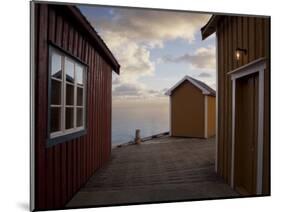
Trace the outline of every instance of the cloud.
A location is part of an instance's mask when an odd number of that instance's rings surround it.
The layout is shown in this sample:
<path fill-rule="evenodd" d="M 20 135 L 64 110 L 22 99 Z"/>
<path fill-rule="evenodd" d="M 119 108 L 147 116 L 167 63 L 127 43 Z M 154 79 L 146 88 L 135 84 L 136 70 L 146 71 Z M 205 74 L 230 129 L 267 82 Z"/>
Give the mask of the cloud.
<path fill-rule="evenodd" d="M 103 18 L 94 21 L 93 24 L 104 31 L 109 31 L 114 32 L 120 36 L 132 40 L 151 46 L 162 46 L 164 41 L 176 39 L 180 38 L 191 42 L 195 39 L 195 34 L 199 32 L 198 29 L 203 26 L 204 23 L 206 23 L 210 16 L 205 14 L 198 14 L 186 12 L 175 12 L 171 11 L 132 9 L 121 8 L 117 9 L 114 9 L 113 18 L 109 21 Z"/>
<path fill-rule="evenodd" d="M 113 95 L 113 100 L 124 99 L 133 99 L 146 98 L 144 99 L 159 97 L 164 97 L 164 93 L 162 90 L 160 91 L 152 89 L 148 89 L 144 84 L 136 83 L 122 83 L 114 88 L 112 93 Z"/>
<path fill-rule="evenodd" d="M 187 53 L 178 57 L 166 56 L 162 58 L 164 62 L 171 62 L 176 63 L 180 62 L 189 63 L 195 67 L 201 69 L 214 69 L 216 61 L 215 60 L 215 47 L 210 47 L 204 48 L 206 47 L 201 47 L 196 50 L 194 54 Z"/>
<path fill-rule="evenodd" d="M 141 95 L 143 89 L 142 87 L 137 85 L 131 84 L 125 83 L 127 84 L 122 84 L 116 87 L 113 91 L 113 95 L 116 96 L 130 96 L 137 97 Z"/>
<path fill-rule="evenodd" d="M 206 23 L 210 16 L 205 14 L 198 14 L 186 12 L 176 12 L 156 10 L 130 9 L 124 8 L 116 8 L 111 9 L 110 16 L 90 16 L 95 19 L 89 20 L 94 27 L 99 33 L 117 59 L 121 66 L 119 80 L 113 80 L 113 96 L 120 97 L 123 95 L 129 98 L 145 97 L 155 97 L 163 96 L 164 92 L 147 89 L 144 85 L 139 82 L 139 79 L 144 76 L 153 76 L 155 72 L 155 65 L 162 62 L 161 60 L 151 61 L 151 50 L 155 48 L 160 48 L 164 47 L 166 41 L 181 39 L 190 43 L 194 41 L 196 33 L 199 33 L 199 29 Z"/>
<path fill-rule="evenodd" d="M 199 74 L 198 77 L 204 78 L 208 78 L 213 76 L 211 74 L 206 72 L 203 72 Z"/>
<path fill-rule="evenodd" d="M 150 50 L 146 46 L 137 44 L 136 42 L 124 37 L 117 35 L 116 32 L 112 32 L 108 31 L 103 34 L 103 38 L 113 53 L 116 57 L 118 61 L 121 66 L 120 73 L 120 81 L 125 82 L 130 82 L 135 81 L 139 78 L 143 76 L 153 76 L 155 69 L 155 63 L 150 60 Z"/>

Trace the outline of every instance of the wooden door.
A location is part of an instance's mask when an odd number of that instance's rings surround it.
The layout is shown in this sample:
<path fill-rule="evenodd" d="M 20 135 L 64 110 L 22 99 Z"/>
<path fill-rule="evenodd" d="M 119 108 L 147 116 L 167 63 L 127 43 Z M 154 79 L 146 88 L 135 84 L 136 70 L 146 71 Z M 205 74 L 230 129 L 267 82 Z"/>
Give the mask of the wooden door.
<path fill-rule="evenodd" d="M 234 181 L 234 186 L 237 191 L 242 194 L 248 195 L 252 195 L 256 194 L 257 162 L 258 121 L 258 79 L 259 77 L 258 72 L 241 78 L 236 79 L 236 84 L 235 123 L 235 150 Z"/>

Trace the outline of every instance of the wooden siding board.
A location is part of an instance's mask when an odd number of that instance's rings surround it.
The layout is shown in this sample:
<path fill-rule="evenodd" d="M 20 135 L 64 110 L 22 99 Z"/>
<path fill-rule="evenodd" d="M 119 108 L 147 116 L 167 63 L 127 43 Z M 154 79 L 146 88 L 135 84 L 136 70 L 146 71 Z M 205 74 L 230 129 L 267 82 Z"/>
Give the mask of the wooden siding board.
<path fill-rule="evenodd" d="M 86 174 L 87 176 L 91 174 L 91 170 L 93 170 L 93 161 L 91 156 L 94 154 L 91 154 L 93 149 L 93 133 L 91 133 L 91 140 L 89 137 L 90 148 L 89 152 L 89 156 L 87 160 L 88 162 L 87 174 Z M 92 76 L 91 79 L 91 91 L 89 90 L 86 92 L 90 92 L 88 101 L 89 100 L 92 104 L 93 102 L 93 85 Z M 93 62 L 91 58 L 92 58 L 92 52 L 89 46 L 88 50 L 88 54 L 87 55 L 90 66 L 92 66 L 92 62 Z M 88 116 L 88 121 L 89 125 L 87 126 L 92 127 L 89 129 L 93 129 L 92 124 L 92 116 Z"/>
<path fill-rule="evenodd" d="M 48 19 L 49 17 L 48 24 L 48 39 L 54 42 L 55 42 L 55 36 L 56 28 L 55 30 L 56 22 L 56 16 L 54 10 L 50 9 L 49 10 L 48 9 L 49 13 Z"/>
<path fill-rule="evenodd" d="M 39 17 L 38 21 L 36 28 L 38 39 L 38 43 L 35 45 L 38 49 L 37 54 L 36 69 L 37 73 L 36 82 L 36 118 L 36 138 L 35 149 L 37 154 L 35 156 L 35 165 L 36 169 L 35 171 L 36 175 L 35 182 L 35 206 L 42 208 L 46 207 L 46 184 L 44 180 L 45 179 L 45 170 L 42 168 L 45 167 L 45 148 L 44 138 L 46 134 L 44 130 L 44 120 L 46 120 L 46 114 L 42 114 L 39 110 L 47 110 L 46 105 L 43 103 L 47 100 L 43 98 L 47 96 L 46 92 L 47 80 L 47 69 L 46 65 L 48 62 L 47 54 L 48 52 L 46 40 L 47 40 L 47 28 L 46 28 L 48 20 L 48 8 L 44 5 L 36 5 L 35 8 L 36 15 Z"/>
<path fill-rule="evenodd" d="M 97 107 L 95 107 L 94 109 L 93 118 L 94 116 L 93 120 L 92 125 L 93 123 L 93 129 L 94 137 L 93 135 L 94 149 L 94 172 L 96 169 L 96 165 L 97 161 L 96 150 L 97 134 L 96 117 L 96 111 Z M 96 99 L 97 87 L 96 83 L 97 69 L 97 55 L 95 51 L 93 50 L 92 49 L 93 53 L 92 56 L 94 60 L 93 70 L 93 74 L 92 78 L 94 79 L 93 88 L 94 86 L 93 99 L 95 105 L 97 101 Z"/>
<path fill-rule="evenodd" d="M 228 115 L 227 118 L 227 132 L 226 136 L 227 146 L 227 160 L 226 164 L 227 170 L 227 182 L 230 183 L 231 175 L 231 171 L 230 167 L 231 161 L 231 142 L 232 122 L 231 115 Z M 227 22 L 228 20 L 228 38 L 229 36 L 228 43 L 228 55 L 227 53 L 228 59 L 228 72 L 233 70 L 233 52 L 236 50 L 233 50 L 233 42 L 232 44 L 233 36 L 233 24 L 232 17 L 228 17 Z M 227 114 L 231 114 L 232 112 L 232 103 L 231 105 L 232 99 L 232 92 L 231 88 L 232 84 L 229 75 L 226 79 L 227 83 Z"/>
<path fill-rule="evenodd" d="M 69 26 L 68 22 L 64 20 L 63 23 L 63 30 L 62 32 L 63 36 L 62 41 L 62 45 L 63 49 L 68 49 L 69 37 L 68 38 L 69 34 Z"/>
<path fill-rule="evenodd" d="M 226 81 L 227 76 L 226 74 L 228 71 L 228 57 L 227 59 L 228 51 L 228 28 L 227 19 L 224 19 L 223 28 L 224 26 L 224 41 L 223 39 L 224 45 L 224 52 L 225 50 L 224 57 L 224 68 L 223 73 L 225 77 L 224 76 L 223 85 L 223 94 L 224 104 L 223 108 L 224 118 L 224 125 L 223 138 L 224 142 L 223 146 L 224 160 L 224 165 L 223 169 L 226 180 L 228 180 L 227 165 L 227 130 L 226 132 L 227 128 L 227 106 L 226 108 L 227 102 L 227 89 L 226 91 L 227 85 L 227 79 Z"/>
<path fill-rule="evenodd" d="M 99 145 L 100 141 L 100 124 L 101 124 L 99 120 L 100 120 L 100 113 L 97 112 L 97 124 L 96 122 L 97 126 L 97 166 L 99 169 L 100 165 L 100 143 Z M 101 81 L 100 76 L 100 58 L 98 54 L 97 56 L 97 66 L 98 64 L 97 71 L 97 78 L 98 76 L 96 83 L 97 81 L 97 102 L 98 102 L 97 106 L 97 110 L 100 111 L 100 79 Z"/>
<path fill-rule="evenodd" d="M 243 64 L 247 64 L 249 61 L 249 40 L 248 23 L 248 17 L 242 17 L 242 21 L 243 35 L 243 41 L 242 39 L 243 44 L 241 45 L 243 45 L 243 49 L 245 49 L 248 51 L 244 54 L 243 55 Z"/>
<path fill-rule="evenodd" d="M 89 107 L 92 105 L 94 105 L 94 83 L 95 85 L 94 78 L 94 69 L 93 67 L 95 63 L 93 56 L 94 52 L 90 45 L 88 49 L 88 57 L 89 63 L 91 68 L 89 69 L 88 76 L 89 81 L 90 85 L 87 87 L 89 88 L 88 93 L 88 98 L 89 96 L 88 103 Z M 94 144 L 95 140 L 94 135 L 95 135 L 94 130 L 95 132 L 93 121 L 95 120 L 93 119 L 95 110 L 94 109 L 92 115 L 88 116 L 88 127 L 93 130 L 90 131 L 90 137 L 89 141 L 90 143 L 90 147 L 88 159 L 88 166 L 87 175 L 91 175 L 93 170 L 94 170 L 94 163 L 93 159 L 94 153 Z"/>
<path fill-rule="evenodd" d="M 242 38 L 243 40 L 243 34 L 242 21 L 242 17 L 237 17 L 237 27 L 236 25 L 237 29 L 238 36 L 237 38 L 238 48 L 242 48 L 243 43 Z M 239 60 L 238 61 L 238 67 L 242 66 L 243 64 L 243 57 Z"/>
<path fill-rule="evenodd" d="M 102 130 L 102 120 L 101 122 L 102 116 L 101 118 L 102 114 L 102 70 L 101 72 L 102 68 L 101 58 L 99 55 L 99 69 L 98 67 L 99 79 L 98 78 L 99 89 L 98 94 L 99 98 L 98 102 L 99 102 L 98 110 L 100 111 L 98 114 L 98 156 L 98 166 L 100 169 L 101 165 L 101 154 L 102 156 L 101 148 Z"/>
<path fill-rule="evenodd" d="M 87 155 L 85 154 L 89 154 L 89 151 L 91 150 L 87 150 L 86 146 L 87 147 L 89 147 L 90 142 L 89 140 L 89 136 L 84 138 L 84 143 L 86 143 L 82 145 L 83 153 L 82 155 L 83 159 L 82 177 L 82 182 L 85 182 L 87 178 L 86 179 L 87 173 L 87 163 L 88 165 Z M 89 61 L 87 55 L 88 57 L 88 44 L 87 46 L 85 42 L 85 45 L 83 49 L 84 51 L 83 59 L 86 63 L 90 65 Z M 86 86 L 86 91 L 87 93 L 88 89 Z M 86 106 L 85 110 L 87 108 L 87 104 Z M 87 71 L 88 73 L 88 70 Z M 86 118 L 87 120 L 87 117 Z"/>
<path fill-rule="evenodd" d="M 249 61 L 253 61 L 256 58 L 255 53 L 255 45 L 256 47 L 255 42 L 256 37 L 255 28 L 255 18 L 253 17 L 249 17 L 249 38 L 252 38 L 250 39 L 249 40 L 249 46 L 248 51 L 249 57 Z"/>
<path fill-rule="evenodd" d="M 263 176 L 263 193 L 269 195 L 270 193 L 270 126 L 270 74 L 270 64 L 268 60 L 267 62 L 267 67 L 265 71 L 264 86 L 265 84 L 265 93 L 264 100 L 265 98 L 264 112 L 265 116 L 264 117 L 264 149 L 263 153 L 264 153 L 263 159 L 264 163 Z M 266 18 L 268 19 L 264 19 L 264 45 L 265 45 L 264 49 L 265 57 L 270 59 L 269 48 L 270 50 L 270 18 Z"/>
<path fill-rule="evenodd" d="M 221 26 L 219 21 L 217 27 L 217 31 L 216 33 L 218 37 L 218 59 L 218 72 L 217 77 L 218 75 L 217 84 L 218 82 L 217 88 L 218 88 L 217 92 L 218 104 L 218 111 L 221 111 L 222 106 L 221 95 L 222 90 L 221 83 L 222 77 L 221 79 L 222 69 L 222 39 Z M 218 134 L 216 135 L 218 140 L 217 155 L 218 170 L 217 171 L 220 176 L 222 176 L 222 170 L 221 172 L 222 166 L 222 162 L 223 160 L 221 154 L 222 150 L 221 146 L 222 146 L 221 132 L 222 131 L 218 130 Z M 218 129 L 221 129 L 221 124 L 222 120 L 221 113 L 219 113 L 217 114 L 218 120 Z"/>
<path fill-rule="evenodd" d="M 69 26 L 69 32 L 68 47 L 68 51 L 72 53 L 73 55 L 73 46 L 74 40 L 73 42 L 74 38 L 74 31 L 72 26 Z"/>
<path fill-rule="evenodd" d="M 94 146 L 94 169 L 96 172 L 97 162 L 97 115 L 96 117 L 97 111 L 97 107 L 94 108 L 93 119 L 94 117 L 93 122 L 94 140 L 93 138 Z M 97 55 L 96 51 L 92 50 L 94 51 L 93 57 L 94 55 L 94 60 L 93 73 L 94 85 L 93 83 L 94 89 L 94 94 L 93 98 L 94 104 L 97 104 L 97 82 L 96 84 L 97 78 Z"/>
<path fill-rule="evenodd" d="M 102 110 L 103 108 L 102 119 L 102 123 L 103 121 L 102 128 L 102 135 L 107 135 L 105 133 L 105 126 L 106 128 L 105 121 L 106 112 L 105 101 L 106 97 L 105 86 L 106 79 L 105 78 L 106 70 L 106 66 L 103 60 L 103 66 L 102 70 L 105 70 L 103 71 L 102 71 L 103 81 L 102 79 L 103 84 L 102 91 L 103 89 L 103 94 L 104 98 L 102 98 L 103 105 Z M 103 138 L 102 136 L 101 145 L 101 151 L 103 155 L 102 160 L 102 165 L 105 160 L 104 145 L 106 145 L 106 142 L 105 142 L 107 138 L 106 137 L 107 136 L 104 136 Z"/>
<path fill-rule="evenodd" d="M 60 170 L 60 145 L 56 145 L 55 147 L 54 145 L 54 159 L 53 163 L 54 169 L 54 181 L 55 181 L 53 185 L 54 187 L 55 193 L 54 198 L 55 196 L 54 206 L 58 208 L 61 201 L 61 191 L 60 187 L 61 183 Z"/>

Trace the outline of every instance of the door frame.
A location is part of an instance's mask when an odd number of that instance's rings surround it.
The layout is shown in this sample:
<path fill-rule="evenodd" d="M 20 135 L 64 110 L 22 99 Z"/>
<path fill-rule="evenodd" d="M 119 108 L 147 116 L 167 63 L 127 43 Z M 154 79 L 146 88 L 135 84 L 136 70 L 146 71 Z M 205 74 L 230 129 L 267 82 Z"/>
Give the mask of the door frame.
<path fill-rule="evenodd" d="M 257 153 L 257 159 L 256 190 L 256 194 L 258 195 L 262 194 L 263 170 L 263 145 L 264 115 L 264 71 L 266 67 L 266 58 L 260 58 L 253 61 L 230 72 L 227 74 L 231 76 L 232 84 L 232 129 L 231 152 L 231 187 L 234 188 L 235 157 L 235 117 L 236 107 L 235 109 L 236 101 L 236 80 L 245 76 L 258 72 L 259 77 L 258 94 L 258 130 Z"/>

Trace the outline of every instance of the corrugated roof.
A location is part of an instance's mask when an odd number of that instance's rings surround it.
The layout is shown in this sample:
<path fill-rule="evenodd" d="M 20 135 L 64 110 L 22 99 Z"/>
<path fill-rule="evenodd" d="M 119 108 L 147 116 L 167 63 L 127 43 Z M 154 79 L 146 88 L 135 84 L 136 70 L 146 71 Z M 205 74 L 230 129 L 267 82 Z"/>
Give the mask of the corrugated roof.
<path fill-rule="evenodd" d="M 165 93 L 167 95 L 171 95 L 173 91 L 174 90 L 183 83 L 187 81 L 188 81 L 201 90 L 203 95 L 216 96 L 216 91 L 203 82 L 191 77 L 186 75 L 186 76 L 177 83 L 170 89 Z"/>

